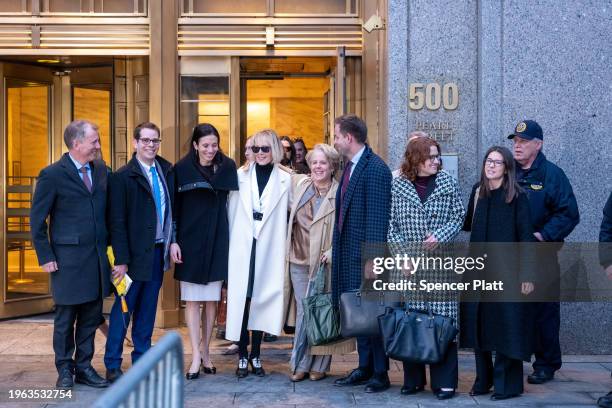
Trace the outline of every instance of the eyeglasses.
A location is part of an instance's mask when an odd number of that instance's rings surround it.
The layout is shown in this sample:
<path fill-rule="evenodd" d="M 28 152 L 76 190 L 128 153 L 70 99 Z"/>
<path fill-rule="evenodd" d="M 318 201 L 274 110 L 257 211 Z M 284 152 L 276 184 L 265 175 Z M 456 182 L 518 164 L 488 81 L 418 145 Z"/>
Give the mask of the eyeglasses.
<path fill-rule="evenodd" d="M 432 161 L 438 160 L 439 162 L 440 158 L 440 155 L 431 155 L 427 158 Z"/>
<path fill-rule="evenodd" d="M 252 146 L 251 149 L 255 154 L 259 153 L 260 149 L 263 153 L 269 153 L 271 149 L 271 147 L 269 146 Z"/>
<path fill-rule="evenodd" d="M 144 138 L 140 138 L 139 141 L 142 142 L 143 145 L 147 146 L 151 145 L 158 146 L 163 141 L 160 139 L 154 139 Z"/>
<path fill-rule="evenodd" d="M 502 160 L 498 160 L 488 159 L 488 157 L 485 161 L 486 166 L 498 167 L 504 164 L 504 161 Z"/>

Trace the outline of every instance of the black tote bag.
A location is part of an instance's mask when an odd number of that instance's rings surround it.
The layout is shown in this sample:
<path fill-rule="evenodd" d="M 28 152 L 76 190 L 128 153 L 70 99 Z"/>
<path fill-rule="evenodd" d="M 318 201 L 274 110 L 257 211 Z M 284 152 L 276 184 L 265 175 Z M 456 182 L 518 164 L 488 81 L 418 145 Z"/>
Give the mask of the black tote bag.
<path fill-rule="evenodd" d="M 340 297 L 340 330 L 342 337 L 346 338 L 355 337 L 365 337 L 380 336 L 378 320 L 378 316 L 384 314 L 387 307 L 392 307 L 399 306 L 400 302 L 393 300 L 391 296 L 382 291 L 367 291 L 355 290 L 342 293 Z"/>
<path fill-rule="evenodd" d="M 413 311 L 402 308 L 387 308 L 384 314 L 378 317 L 378 321 L 383 339 L 383 346 L 387 355 L 391 358 L 402 361 L 426 364 L 434 364 L 440 362 L 445 357 L 448 347 L 458 333 L 458 329 L 454 326 L 454 318 L 438 315 L 434 315 L 428 302 L 428 311 Z"/>

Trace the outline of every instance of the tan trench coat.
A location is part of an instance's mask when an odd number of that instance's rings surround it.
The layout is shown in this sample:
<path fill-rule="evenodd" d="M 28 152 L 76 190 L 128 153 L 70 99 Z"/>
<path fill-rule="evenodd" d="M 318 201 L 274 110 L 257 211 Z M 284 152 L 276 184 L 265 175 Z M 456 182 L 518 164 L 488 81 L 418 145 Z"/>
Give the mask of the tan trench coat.
<path fill-rule="evenodd" d="M 332 178 L 332 185 L 320 207 L 317 212 L 313 217 L 310 232 L 310 246 L 309 277 L 312 279 L 318 268 L 322 253 L 326 253 L 328 260 L 326 282 L 326 291 L 330 291 L 330 280 L 331 276 L 330 271 L 333 233 L 335 218 L 335 205 L 338 182 Z M 285 247 L 286 252 L 285 261 L 284 300 L 284 306 L 285 326 L 295 327 L 295 321 L 296 311 L 291 279 L 289 271 L 289 257 L 291 246 L 292 229 L 295 217 L 300 201 L 305 193 L 312 184 L 310 177 L 300 177 L 293 179 L 295 183 L 293 187 L 292 201 L 290 204 L 290 214 L 288 224 L 288 229 Z"/>

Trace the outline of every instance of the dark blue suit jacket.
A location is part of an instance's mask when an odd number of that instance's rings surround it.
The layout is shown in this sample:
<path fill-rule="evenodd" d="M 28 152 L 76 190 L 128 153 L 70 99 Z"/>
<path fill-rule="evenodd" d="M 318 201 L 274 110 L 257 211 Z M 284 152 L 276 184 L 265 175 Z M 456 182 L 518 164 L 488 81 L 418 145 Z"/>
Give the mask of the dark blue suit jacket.
<path fill-rule="evenodd" d="M 107 256 L 107 230 L 106 226 L 107 182 L 108 171 L 104 162 L 96 160 L 90 163 L 93 177 L 91 194 L 87 189 L 68 153 L 65 153 L 60 160 L 41 170 L 33 197 L 30 218 L 32 240 L 40 265 L 53 261 L 57 262 L 58 270 L 50 274 L 51 292 L 55 303 L 61 305 L 74 305 L 93 301 L 102 296 L 107 296 L 110 291 L 110 268 Z"/>
<path fill-rule="evenodd" d="M 392 175 L 388 167 L 381 158 L 374 153 L 370 147 L 366 145 L 365 151 L 355 167 L 351 176 L 342 205 L 336 212 L 336 221 L 334 227 L 332 261 L 332 290 L 334 302 L 338 302 L 340 294 L 347 291 L 357 289 L 361 286 L 363 272 L 362 251 L 363 243 L 381 243 L 386 242 L 390 215 Z M 336 194 L 336 203 L 340 204 L 340 196 L 342 189 L 342 180 Z M 338 220 L 341 212 L 343 216 L 343 224 L 340 230 Z"/>

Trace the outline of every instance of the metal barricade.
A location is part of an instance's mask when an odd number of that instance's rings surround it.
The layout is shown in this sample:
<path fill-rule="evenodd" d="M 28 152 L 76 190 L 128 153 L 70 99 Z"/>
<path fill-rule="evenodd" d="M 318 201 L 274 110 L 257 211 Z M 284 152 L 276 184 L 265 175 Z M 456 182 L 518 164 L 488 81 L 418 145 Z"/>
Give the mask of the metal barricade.
<path fill-rule="evenodd" d="M 96 401 L 94 407 L 99 408 L 129 407 L 164 408 L 177 408 L 183 406 L 183 350 L 181 337 L 174 331 L 164 336 L 149 350 Z"/>

